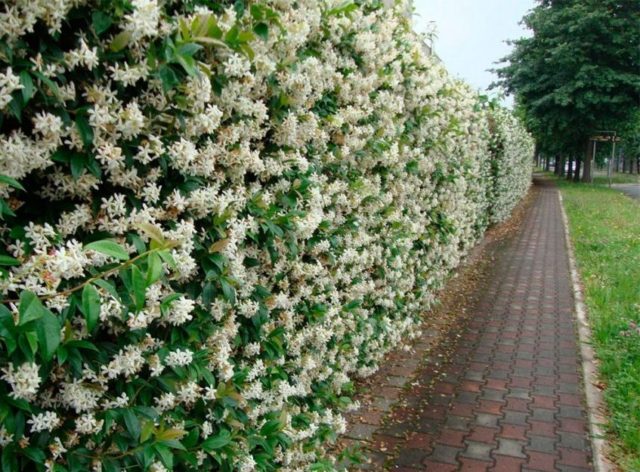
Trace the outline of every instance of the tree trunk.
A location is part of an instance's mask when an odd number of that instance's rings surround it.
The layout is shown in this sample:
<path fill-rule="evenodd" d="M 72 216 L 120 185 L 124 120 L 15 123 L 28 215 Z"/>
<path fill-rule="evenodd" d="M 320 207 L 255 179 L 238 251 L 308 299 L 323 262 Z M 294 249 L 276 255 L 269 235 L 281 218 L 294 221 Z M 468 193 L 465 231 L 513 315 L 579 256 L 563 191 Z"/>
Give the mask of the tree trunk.
<path fill-rule="evenodd" d="M 574 159 L 572 155 L 569 155 L 567 159 L 567 167 L 566 176 L 567 180 L 572 180 L 573 176 L 573 159 Z"/>
<path fill-rule="evenodd" d="M 591 182 L 591 170 L 592 172 L 591 165 L 593 156 L 594 142 L 590 138 L 587 142 L 585 155 L 584 160 L 583 172 L 582 181 L 585 182 Z"/>
<path fill-rule="evenodd" d="M 550 171 L 550 168 L 551 158 L 548 154 L 546 157 L 545 155 L 545 171 Z"/>
<path fill-rule="evenodd" d="M 560 159 L 560 174 L 559 174 L 561 177 L 565 176 L 566 158 L 567 157 L 563 156 Z"/>
<path fill-rule="evenodd" d="M 580 156 L 576 156 L 576 164 L 574 174 L 574 182 L 579 182 L 580 180 L 580 174 L 582 158 Z"/>

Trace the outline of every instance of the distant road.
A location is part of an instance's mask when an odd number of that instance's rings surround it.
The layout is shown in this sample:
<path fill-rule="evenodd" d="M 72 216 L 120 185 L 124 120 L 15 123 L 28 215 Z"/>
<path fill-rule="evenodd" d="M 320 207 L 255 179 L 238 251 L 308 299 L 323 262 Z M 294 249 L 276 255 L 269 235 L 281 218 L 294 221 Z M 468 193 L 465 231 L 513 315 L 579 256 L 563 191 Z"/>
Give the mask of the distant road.
<path fill-rule="evenodd" d="M 622 192 L 628 196 L 637 200 L 640 200 L 640 184 L 613 184 L 611 187 Z"/>

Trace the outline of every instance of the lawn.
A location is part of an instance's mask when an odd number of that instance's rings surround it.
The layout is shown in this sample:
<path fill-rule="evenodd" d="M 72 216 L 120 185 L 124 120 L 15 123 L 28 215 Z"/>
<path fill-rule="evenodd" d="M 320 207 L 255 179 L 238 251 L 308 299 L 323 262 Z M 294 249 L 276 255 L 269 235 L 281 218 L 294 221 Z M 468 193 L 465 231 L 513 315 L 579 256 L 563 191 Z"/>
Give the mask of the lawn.
<path fill-rule="evenodd" d="M 573 184 L 558 180 L 563 196 L 570 224 L 571 237 L 575 248 L 575 254 L 583 282 L 596 351 L 599 358 L 602 381 L 606 385 L 605 396 L 609 410 L 610 424 L 616 459 L 625 470 L 640 472 L 640 203 L 602 185 Z"/>
<path fill-rule="evenodd" d="M 614 184 L 640 183 L 640 175 L 636 174 L 617 173 L 613 173 L 610 181 Z M 607 185 L 609 180 L 606 172 L 596 172 L 594 176 L 594 184 L 599 185 Z"/>

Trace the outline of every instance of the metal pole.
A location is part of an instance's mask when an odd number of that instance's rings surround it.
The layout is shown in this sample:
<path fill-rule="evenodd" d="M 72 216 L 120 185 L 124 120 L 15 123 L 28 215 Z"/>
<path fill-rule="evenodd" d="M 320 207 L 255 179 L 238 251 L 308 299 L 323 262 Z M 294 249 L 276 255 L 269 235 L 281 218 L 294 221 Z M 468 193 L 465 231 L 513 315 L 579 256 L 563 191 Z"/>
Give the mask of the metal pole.
<path fill-rule="evenodd" d="M 612 183 L 612 175 L 611 168 L 615 154 L 616 142 L 616 132 L 614 131 L 612 143 L 612 149 L 611 160 L 608 167 L 608 175 L 609 187 L 611 187 Z"/>
<path fill-rule="evenodd" d="M 596 150 L 597 142 L 595 139 L 593 142 L 593 150 L 591 166 L 590 173 L 590 183 L 593 183 L 593 178 L 595 171 L 595 162 Z"/>

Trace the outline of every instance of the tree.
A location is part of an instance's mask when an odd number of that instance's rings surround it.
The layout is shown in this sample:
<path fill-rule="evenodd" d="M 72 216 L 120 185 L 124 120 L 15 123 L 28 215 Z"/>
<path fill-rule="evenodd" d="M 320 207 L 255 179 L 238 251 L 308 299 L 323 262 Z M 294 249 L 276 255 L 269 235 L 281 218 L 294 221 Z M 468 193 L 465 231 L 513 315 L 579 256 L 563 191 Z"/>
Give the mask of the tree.
<path fill-rule="evenodd" d="M 632 118 L 640 102 L 640 0 L 547 0 L 542 2 L 523 18 L 523 23 L 533 32 L 533 36 L 512 41 L 514 51 L 502 61 L 506 64 L 497 71 L 500 85 L 508 92 L 515 95 L 518 106 L 528 118 L 526 122 L 530 130 L 546 150 L 566 155 L 583 156 L 583 181 L 591 180 L 590 158 L 591 152 L 590 137 L 599 130 L 624 129 Z"/>

